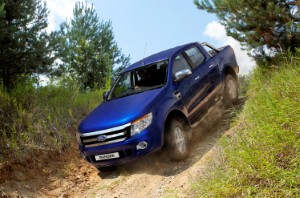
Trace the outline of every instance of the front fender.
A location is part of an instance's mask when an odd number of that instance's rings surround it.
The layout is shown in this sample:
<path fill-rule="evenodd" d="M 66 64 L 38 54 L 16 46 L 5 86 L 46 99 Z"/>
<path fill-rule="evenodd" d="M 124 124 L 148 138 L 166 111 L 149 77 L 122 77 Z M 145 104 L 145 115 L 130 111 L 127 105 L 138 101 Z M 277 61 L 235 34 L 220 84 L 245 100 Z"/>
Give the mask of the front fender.
<path fill-rule="evenodd" d="M 175 98 L 169 98 L 167 99 L 161 100 L 161 102 L 157 103 L 153 109 L 154 110 L 153 113 L 155 117 L 153 125 L 154 123 L 159 129 L 160 133 L 158 136 L 160 137 L 156 137 L 156 141 L 160 142 L 161 147 L 163 144 L 164 133 L 165 129 L 165 125 L 168 117 L 172 111 L 180 111 L 187 119 L 187 110 L 185 106 L 183 105 L 182 101 Z"/>

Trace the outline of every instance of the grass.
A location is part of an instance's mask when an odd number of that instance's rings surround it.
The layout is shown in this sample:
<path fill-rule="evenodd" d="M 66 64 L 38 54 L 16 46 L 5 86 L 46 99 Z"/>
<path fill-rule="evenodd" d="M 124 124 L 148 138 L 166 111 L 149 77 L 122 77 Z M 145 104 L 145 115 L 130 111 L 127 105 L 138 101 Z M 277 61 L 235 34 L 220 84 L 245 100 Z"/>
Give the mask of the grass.
<path fill-rule="evenodd" d="M 30 81 L 25 84 L 18 85 L 9 93 L 5 92 L 4 89 L 0 89 L 0 162 L 23 162 L 29 159 L 34 159 L 37 153 L 46 153 L 49 151 L 56 151 L 61 152 L 70 147 L 71 142 L 75 142 L 75 132 L 80 121 L 94 108 L 102 101 L 102 91 L 97 91 L 81 92 L 77 85 L 60 86 L 48 85 L 50 86 L 36 88 Z"/>
<path fill-rule="evenodd" d="M 200 197 L 300 197 L 300 90 L 300 56 L 282 58 L 278 65 L 266 70 L 261 67 L 256 69 L 251 76 L 247 100 L 243 110 L 235 122 L 235 132 L 233 136 L 221 138 L 219 142 L 220 153 L 214 160 L 212 167 L 205 176 L 193 185 L 194 192 Z"/>
<path fill-rule="evenodd" d="M 178 195 L 178 191 L 174 189 L 168 188 L 163 188 L 163 195 L 164 193 L 163 198 L 179 198 L 180 196 Z"/>

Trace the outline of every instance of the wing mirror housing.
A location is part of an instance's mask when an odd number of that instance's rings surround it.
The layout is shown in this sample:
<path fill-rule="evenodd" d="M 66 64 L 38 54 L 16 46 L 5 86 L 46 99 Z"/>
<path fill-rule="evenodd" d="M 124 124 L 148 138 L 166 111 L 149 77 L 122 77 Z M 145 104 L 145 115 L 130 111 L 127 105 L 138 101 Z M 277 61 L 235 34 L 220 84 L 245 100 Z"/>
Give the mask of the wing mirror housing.
<path fill-rule="evenodd" d="M 181 70 L 175 73 L 175 81 L 177 82 L 188 76 L 192 74 L 192 71 L 189 69 L 183 69 L 185 70 Z"/>

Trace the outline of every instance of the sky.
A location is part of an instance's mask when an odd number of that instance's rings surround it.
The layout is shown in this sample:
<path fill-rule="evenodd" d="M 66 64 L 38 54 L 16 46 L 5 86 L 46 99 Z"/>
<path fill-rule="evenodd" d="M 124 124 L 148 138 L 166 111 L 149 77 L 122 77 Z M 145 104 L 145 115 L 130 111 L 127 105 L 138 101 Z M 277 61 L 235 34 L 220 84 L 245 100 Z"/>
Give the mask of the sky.
<path fill-rule="evenodd" d="M 115 40 L 125 55 L 130 55 L 132 63 L 152 54 L 180 45 L 192 42 L 208 42 L 216 47 L 220 47 L 226 45 L 231 45 L 235 51 L 238 63 L 240 67 L 240 74 L 247 74 L 254 67 L 255 62 L 250 59 L 245 51 L 242 51 L 239 42 L 230 37 L 226 36 L 226 32 L 223 26 L 218 22 L 218 18 L 214 15 L 201 10 L 197 9 L 192 0 L 137 0 L 86 0 L 87 4 L 94 7 L 100 20 L 113 22 L 112 23 Z M 49 31 L 57 30 L 62 22 L 72 18 L 72 12 L 77 0 L 45 0 L 48 8 L 50 12 L 49 17 Z"/>

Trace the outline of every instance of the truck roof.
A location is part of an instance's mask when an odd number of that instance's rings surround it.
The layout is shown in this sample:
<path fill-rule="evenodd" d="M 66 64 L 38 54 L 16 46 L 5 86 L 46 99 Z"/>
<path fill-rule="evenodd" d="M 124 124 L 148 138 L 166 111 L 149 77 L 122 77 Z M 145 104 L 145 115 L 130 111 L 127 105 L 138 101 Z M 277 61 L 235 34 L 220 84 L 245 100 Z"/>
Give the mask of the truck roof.
<path fill-rule="evenodd" d="M 123 73 L 124 72 L 146 65 L 168 59 L 173 55 L 179 51 L 180 51 L 186 47 L 192 45 L 196 44 L 198 42 L 192 42 L 194 43 L 190 43 L 182 45 L 165 50 L 155 54 L 149 56 L 141 60 L 134 63 L 125 69 L 124 69 Z"/>

